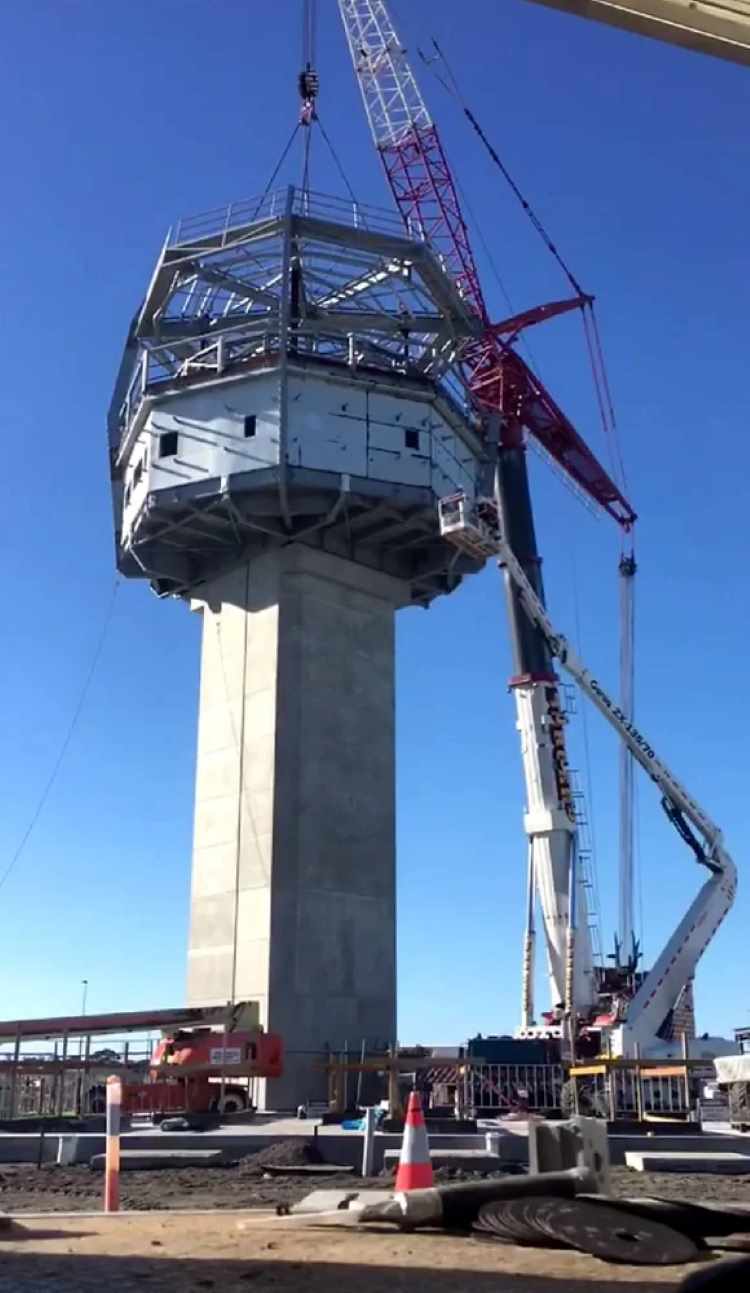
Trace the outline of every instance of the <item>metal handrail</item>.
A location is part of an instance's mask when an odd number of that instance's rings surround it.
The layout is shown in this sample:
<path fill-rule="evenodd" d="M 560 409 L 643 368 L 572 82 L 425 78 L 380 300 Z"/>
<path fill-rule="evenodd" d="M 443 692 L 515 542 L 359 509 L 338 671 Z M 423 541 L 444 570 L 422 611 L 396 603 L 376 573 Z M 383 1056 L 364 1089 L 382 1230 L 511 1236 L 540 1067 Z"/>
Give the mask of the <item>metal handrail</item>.
<path fill-rule="evenodd" d="M 219 235 L 225 235 L 259 221 L 279 217 L 285 213 L 289 189 L 274 190 L 261 196 L 238 200 L 192 216 L 182 217 L 169 231 L 166 244 L 170 248 L 188 246 L 197 241 Z M 332 222 L 403 237 L 405 228 L 397 212 L 348 199 L 304 190 L 294 187 L 291 208 L 293 214 L 327 220 Z M 425 241 L 423 231 L 415 227 L 408 236 L 415 241 Z"/>

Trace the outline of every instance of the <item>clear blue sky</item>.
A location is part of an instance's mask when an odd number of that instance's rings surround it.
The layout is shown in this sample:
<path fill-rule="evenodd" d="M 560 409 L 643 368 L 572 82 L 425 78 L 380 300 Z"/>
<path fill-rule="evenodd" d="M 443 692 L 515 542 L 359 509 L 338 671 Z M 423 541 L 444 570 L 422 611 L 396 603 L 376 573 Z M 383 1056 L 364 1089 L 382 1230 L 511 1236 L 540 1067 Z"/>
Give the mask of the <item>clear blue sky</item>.
<path fill-rule="evenodd" d="M 726 832 L 741 868 L 739 903 L 700 968 L 699 1024 L 720 1032 L 746 1020 L 748 881 L 747 531 L 750 404 L 747 377 L 750 72 L 512 0 L 402 0 L 396 11 L 410 47 L 438 35 L 483 122 L 587 288 L 597 294 L 632 496 L 639 513 L 638 711 L 642 727 Z M 1 88 L 5 185 L 0 253 L 2 293 L 3 587 L 0 870 L 19 842 L 69 723 L 112 590 L 113 557 L 104 418 L 126 328 L 171 220 L 262 190 L 295 121 L 301 5 L 199 0 L 37 0 L 4 8 Z M 0 1016 L 76 1010 L 85 976 L 91 1010 L 178 1003 L 183 997 L 198 676 L 198 623 L 181 604 L 159 604 L 142 584 L 121 588 L 102 660 L 57 783 L 22 859 L 0 893 Z M 522 786 L 511 698 L 507 634 L 497 575 L 490 569 L 429 611 L 403 611 L 398 622 L 398 731 L 400 1034 L 407 1040 L 458 1041 L 474 1031 L 503 1031 L 517 1023 L 525 852 L 521 826 Z M 617 530 L 585 512 L 543 465 L 533 464 L 533 483 L 549 600 L 558 621 L 573 633 L 578 608 L 583 649 L 601 677 L 616 681 Z M 565 285 L 442 88 L 420 67 L 424 89 L 516 307 L 564 295 Z M 320 0 L 321 115 L 361 199 L 388 204 L 367 132 L 334 1 Z M 703 877 L 661 817 L 652 788 L 640 785 L 640 851 L 646 950 L 654 955 Z M 603 454 L 579 326 L 557 320 L 533 338 L 544 378 Z M 590 715 L 595 815 L 606 942 L 615 924 L 616 748 L 610 733 Z M 312 182 L 323 191 L 341 191 L 319 144 Z M 499 317 L 506 307 L 490 274 L 487 291 Z M 571 737 L 581 766 L 581 726 Z M 282 178 L 300 173 L 298 155 Z"/>

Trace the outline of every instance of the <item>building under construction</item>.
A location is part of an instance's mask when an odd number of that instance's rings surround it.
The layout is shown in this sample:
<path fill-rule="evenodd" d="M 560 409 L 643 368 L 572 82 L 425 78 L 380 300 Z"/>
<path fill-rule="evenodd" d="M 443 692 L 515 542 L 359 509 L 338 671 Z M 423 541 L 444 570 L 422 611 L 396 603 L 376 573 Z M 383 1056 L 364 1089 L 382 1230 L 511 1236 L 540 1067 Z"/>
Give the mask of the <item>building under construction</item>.
<path fill-rule="evenodd" d="M 285 1038 L 285 1074 L 263 1090 L 263 1103 L 289 1106 L 310 1093 L 308 1054 L 339 1053 L 354 1038 L 373 1053 L 394 1048 L 396 1034 L 395 871 L 394 617 L 397 610 L 449 594 L 491 558 L 502 565 L 513 659 L 512 690 L 522 742 L 528 877 L 519 1038 L 553 1040 L 566 1062 L 586 1053 L 674 1055 L 692 1026 L 692 980 L 697 960 L 732 902 L 735 873 L 718 831 L 635 726 L 633 711 L 634 508 L 546 387 L 520 353 L 526 331 L 573 312 L 583 321 L 604 430 L 614 438 L 616 427 L 593 303 L 503 164 L 483 126 L 464 102 L 465 117 L 510 185 L 567 282 L 567 296 L 497 320 L 488 307 L 456 181 L 406 49 L 382 0 L 339 0 L 339 12 L 374 146 L 393 198 L 389 211 L 317 194 L 311 182 L 309 141 L 318 127 L 314 3 L 305 3 L 298 131 L 303 151 L 303 182 L 180 221 L 169 231 L 128 334 L 110 410 L 109 441 L 118 566 L 126 576 L 146 579 L 160 598 L 183 598 L 203 624 L 188 984 L 191 1007 L 256 1000 L 264 1028 Z M 531 444 L 621 530 L 622 647 L 619 698 L 608 697 L 547 618 L 525 455 Z M 594 938 L 593 887 L 582 794 L 570 771 L 559 667 L 609 720 L 621 747 L 620 926 L 611 968 Z M 633 927 L 633 772 L 639 763 L 660 788 L 667 817 L 711 876 L 653 967 L 643 967 Z M 548 967 L 549 1001 L 540 1008 L 534 994 L 537 917 Z M 456 87 L 454 73 L 436 44 L 442 74 Z"/>

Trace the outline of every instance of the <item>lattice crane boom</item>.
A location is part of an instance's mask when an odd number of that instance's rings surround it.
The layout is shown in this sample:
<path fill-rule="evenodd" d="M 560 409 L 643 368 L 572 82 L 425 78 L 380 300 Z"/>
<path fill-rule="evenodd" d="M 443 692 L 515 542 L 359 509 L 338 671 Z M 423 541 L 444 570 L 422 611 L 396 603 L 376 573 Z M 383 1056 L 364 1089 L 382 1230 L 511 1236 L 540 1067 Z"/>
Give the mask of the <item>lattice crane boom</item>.
<path fill-rule="evenodd" d="M 339 7 L 372 135 L 398 208 L 407 229 L 428 239 L 466 300 L 485 326 L 483 337 L 466 343 L 461 359 L 476 406 L 485 413 L 500 413 L 503 435 L 517 441 L 523 427 L 577 485 L 627 531 L 635 520 L 634 510 L 549 393 L 510 344 L 504 343 L 492 327 L 457 189 L 437 128 L 427 107 L 384 0 L 339 0 Z M 548 316 L 545 306 L 526 312 L 526 326 Z"/>

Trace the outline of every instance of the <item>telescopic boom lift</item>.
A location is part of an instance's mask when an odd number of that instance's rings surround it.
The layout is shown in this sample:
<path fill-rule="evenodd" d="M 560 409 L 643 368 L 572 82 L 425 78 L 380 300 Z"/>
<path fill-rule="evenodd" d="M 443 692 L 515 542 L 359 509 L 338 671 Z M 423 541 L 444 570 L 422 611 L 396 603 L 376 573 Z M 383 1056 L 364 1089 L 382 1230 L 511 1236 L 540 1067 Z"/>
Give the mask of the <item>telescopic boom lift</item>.
<path fill-rule="evenodd" d="M 337 0 L 371 133 L 395 202 L 409 236 L 428 240 L 477 321 L 477 331 L 460 348 L 456 365 L 486 445 L 485 462 L 473 495 L 441 503 L 444 537 L 476 555 L 503 559 L 514 671 L 512 679 L 526 788 L 524 826 L 528 841 L 529 885 L 522 991 L 522 1025 L 517 1035 L 561 1037 L 575 1033 L 580 1018 L 592 1030 L 617 1031 L 615 1045 L 628 1054 L 636 1044 L 652 1048 L 668 1037 L 670 1016 L 705 946 L 732 903 L 736 870 L 722 846 L 720 832 L 659 760 L 628 719 L 579 662 L 547 618 L 526 463 L 526 440 L 536 444 L 586 496 L 629 533 L 636 518 L 631 506 L 557 403 L 517 352 L 516 343 L 523 329 L 577 308 L 592 327 L 591 302 L 565 268 L 577 296 L 527 310 L 501 322 L 491 321 L 458 192 L 440 137 L 384 0 Z M 712 874 L 650 973 L 638 972 L 635 953 L 627 964 L 605 969 L 594 964 L 585 889 L 579 866 L 578 818 L 566 751 L 564 714 L 554 667 L 555 658 L 572 674 L 660 787 L 668 817 Z M 541 1026 L 534 1019 L 534 912 L 537 899 L 543 916 L 552 1008 Z M 463 110 L 499 163 L 471 112 Z M 536 227 L 562 265 L 556 249 L 535 218 Z M 446 509 L 456 505 L 458 518 L 449 524 Z"/>
<path fill-rule="evenodd" d="M 737 876 L 735 864 L 724 846 L 722 832 L 661 759 L 647 738 L 634 726 L 571 647 L 567 639 L 558 632 L 509 543 L 500 498 L 473 500 L 463 493 L 441 499 L 439 507 L 441 534 L 459 549 L 487 557 L 496 557 L 516 588 L 526 614 L 544 636 L 550 652 L 624 742 L 636 760 L 658 787 L 666 814 L 698 860 L 711 874 L 630 1000 L 619 1002 L 609 1029 L 612 1055 L 648 1054 L 658 1048 L 659 1031 L 684 986 L 689 982 L 705 949 L 734 902 Z M 575 949 L 575 914 L 571 906 L 569 948 L 571 957 Z M 579 1022 L 577 1001 L 567 1003 L 573 1027 Z M 575 891 L 575 852 L 571 853 L 571 891 Z"/>

